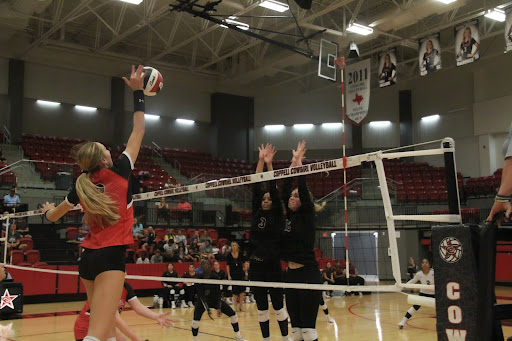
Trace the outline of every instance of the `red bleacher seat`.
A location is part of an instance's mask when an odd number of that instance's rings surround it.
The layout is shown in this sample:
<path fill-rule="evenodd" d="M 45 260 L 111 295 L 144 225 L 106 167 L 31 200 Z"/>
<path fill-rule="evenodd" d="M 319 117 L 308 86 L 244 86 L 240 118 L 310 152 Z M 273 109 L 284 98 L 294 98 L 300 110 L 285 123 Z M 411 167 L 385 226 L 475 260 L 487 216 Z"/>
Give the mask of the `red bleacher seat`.
<path fill-rule="evenodd" d="M 66 230 L 66 239 L 69 240 L 74 240 L 77 238 L 78 234 L 78 228 L 76 227 L 67 227 Z"/>
<path fill-rule="evenodd" d="M 49 265 L 45 262 L 37 262 L 33 264 L 32 267 L 45 267 Z"/>
<path fill-rule="evenodd" d="M 13 265 L 17 265 L 20 263 L 24 262 L 25 257 L 22 251 L 18 250 L 12 250 L 10 256 L 12 266 Z"/>
<path fill-rule="evenodd" d="M 23 244 L 27 245 L 27 251 L 33 249 L 33 242 L 32 238 L 28 238 L 22 237 L 24 238 L 20 238 L 20 245 Z"/>
<path fill-rule="evenodd" d="M 18 266 L 27 267 L 32 267 L 32 264 L 27 262 L 22 262 L 17 264 Z"/>
<path fill-rule="evenodd" d="M 34 264 L 40 261 L 40 252 L 37 250 L 31 250 L 26 252 L 27 258 L 27 262 L 31 264 Z"/>
<path fill-rule="evenodd" d="M 157 238 L 161 240 L 163 240 L 165 237 L 166 233 L 164 229 L 162 228 L 156 228 L 154 231 L 156 235 Z"/>

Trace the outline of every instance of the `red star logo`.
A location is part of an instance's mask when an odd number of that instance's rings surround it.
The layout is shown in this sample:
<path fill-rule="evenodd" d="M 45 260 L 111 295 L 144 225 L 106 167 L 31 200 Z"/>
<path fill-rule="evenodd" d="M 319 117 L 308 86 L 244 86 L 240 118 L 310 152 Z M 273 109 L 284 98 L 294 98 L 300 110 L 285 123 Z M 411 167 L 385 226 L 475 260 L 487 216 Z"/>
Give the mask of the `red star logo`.
<path fill-rule="evenodd" d="M 7 288 L 1 298 L 0 309 L 2 309 L 6 306 L 11 307 L 9 308 L 14 309 L 13 300 L 17 298 L 19 296 L 17 295 L 13 295 L 11 296 L 8 290 Z"/>
<path fill-rule="evenodd" d="M 355 95 L 355 99 L 353 99 L 353 102 L 357 102 L 358 105 L 360 105 L 360 104 L 363 99 L 363 97 L 357 93 Z"/>

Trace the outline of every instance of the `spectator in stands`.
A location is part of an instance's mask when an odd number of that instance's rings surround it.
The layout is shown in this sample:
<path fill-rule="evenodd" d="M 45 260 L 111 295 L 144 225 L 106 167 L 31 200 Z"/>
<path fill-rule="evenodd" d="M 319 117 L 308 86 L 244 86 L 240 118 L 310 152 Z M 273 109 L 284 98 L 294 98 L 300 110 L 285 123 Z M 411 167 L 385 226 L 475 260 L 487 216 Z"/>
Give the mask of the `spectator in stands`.
<path fill-rule="evenodd" d="M 9 213 L 8 211 L 4 211 L 2 217 L 3 218 L 2 223 L 2 231 L 7 231 L 7 227 L 8 229 L 10 223 L 12 222 L 12 217 L 9 221 L 9 225 L 7 221 L 7 216 Z"/>
<path fill-rule="evenodd" d="M 148 258 L 146 253 L 145 252 L 141 252 L 139 257 L 136 262 L 136 264 L 149 264 L 150 262 L 149 258 Z"/>
<path fill-rule="evenodd" d="M 27 244 L 20 244 L 21 235 L 17 232 L 16 231 L 16 224 L 12 223 L 9 227 L 9 234 L 7 240 L 7 251 L 12 250 L 20 250 L 24 252 L 25 252 L 27 248 Z"/>
<path fill-rule="evenodd" d="M 326 284 L 330 284 L 334 285 L 334 273 L 335 269 L 331 266 L 331 262 L 327 262 L 326 265 L 325 269 L 322 272 L 322 277 L 325 285 Z M 331 292 L 329 291 L 325 291 L 327 292 L 324 292 L 326 297 L 330 297 Z"/>
<path fill-rule="evenodd" d="M 212 241 L 212 240 L 210 236 L 209 236 L 207 231 L 205 230 L 199 240 L 198 244 L 201 246 L 202 246 L 208 241 L 211 245 Z"/>
<path fill-rule="evenodd" d="M 164 187 L 165 189 L 172 188 L 176 187 L 173 182 L 172 180 L 175 179 L 171 176 L 169 176 L 166 183 L 165 182 Z"/>
<path fill-rule="evenodd" d="M 179 210 L 183 210 L 187 211 L 192 210 L 192 208 L 191 204 L 187 201 L 185 197 L 182 197 L 180 200 L 180 201 L 177 206 L 177 207 Z"/>
<path fill-rule="evenodd" d="M 132 228 L 132 234 L 134 238 L 143 237 L 143 227 L 142 223 L 138 222 L 138 218 L 136 217 L 134 217 L 134 222 Z"/>
<path fill-rule="evenodd" d="M 193 283 L 189 282 L 184 282 L 185 296 L 185 301 L 188 302 L 188 306 L 186 303 L 183 307 L 187 308 L 188 307 L 194 307 L 195 298 L 194 297 L 195 292 L 194 291 Z M 196 274 L 195 269 L 193 264 L 189 264 L 188 271 L 183 274 L 182 278 L 195 278 Z"/>
<path fill-rule="evenodd" d="M 200 258 L 200 251 L 197 239 L 193 239 L 192 243 L 191 244 L 188 248 L 189 255 L 193 258 L 193 261 L 197 261 L 198 262 Z"/>
<path fill-rule="evenodd" d="M 503 145 L 502 150 L 504 161 L 501 181 L 499 189 L 489 215 L 486 221 L 492 221 L 495 219 L 494 215 L 501 212 L 505 212 L 505 219 L 509 222 L 512 211 L 512 206 L 510 201 L 512 197 L 512 142 L 511 144 L 512 136 L 512 123 L 509 129 L 509 133 Z"/>
<path fill-rule="evenodd" d="M 21 204 L 19 196 L 16 193 L 14 188 L 12 188 L 9 193 L 4 196 L 3 200 L 5 209 L 9 210 L 9 212 L 15 212 L 17 207 Z"/>
<path fill-rule="evenodd" d="M 143 231 L 143 237 L 140 239 L 139 244 L 139 248 L 143 249 L 148 250 L 155 245 L 156 234 L 155 233 L 152 226 L 151 228 L 151 226 L 144 230 Z"/>
<path fill-rule="evenodd" d="M 12 276 L 6 271 L 5 270 L 5 265 L 0 263 L 0 283 L 8 282 L 12 282 L 13 280 Z"/>
<path fill-rule="evenodd" d="M 209 240 L 206 240 L 204 244 L 201 248 L 202 249 L 201 252 L 203 254 L 209 259 L 213 258 L 213 247 L 210 242 Z"/>
<path fill-rule="evenodd" d="M 343 277 L 343 272 L 344 268 L 341 265 L 341 263 L 338 259 L 335 263 L 334 272 L 333 271 L 334 283 L 336 285 L 341 285 L 340 282 Z"/>
<path fill-rule="evenodd" d="M 184 296 L 185 292 L 182 288 L 181 284 L 177 282 L 166 281 L 162 281 L 164 303 L 164 307 L 169 307 L 176 308 L 175 297 L 179 293 L 179 298 L 182 303 L 181 306 L 185 305 Z M 176 272 L 172 263 L 169 263 L 168 266 L 167 271 L 163 273 L 162 277 L 178 278 L 178 274 Z"/>
<path fill-rule="evenodd" d="M 130 249 L 126 251 L 125 263 L 130 264 L 134 264 L 135 262 L 135 251 Z M 80 247 L 79 250 L 81 249 Z M 80 250 L 79 252 L 81 252 Z"/>
<path fill-rule="evenodd" d="M 199 243 L 200 235 L 199 237 L 199 232 L 196 228 L 196 230 L 194 230 L 194 233 L 190 239 L 190 241 L 189 245 L 191 245 L 195 239 L 196 241 L 197 239 L 197 243 Z"/>
<path fill-rule="evenodd" d="M 155 263 L 163 263 L 163 256 L 162 258 L 160 250 L 157 249 L 152 257 L 150 262 L 154 264 Z"/>
<path fill-rule="evenodd" d="M 139 171 L 138 178 L 139 182 L 141 180 L 148 180 L 150 178 L 150 174 L 149 171 L 145 171 L 141 170 L 142 171 Z"/>
<path fill-rule="evenodd" d="M 157 207 L 157 220 L 159 219 L 163 219 L 168 225 L 170 220 L 169 206 L 167 202 L 166 201 L 165 197 L 162 197 L 156 207 Z"/>
<path fill-rule="evenodd" d="M 167 228 L 166 233 L 165 237 L 164 235 L 164 240 L 166 243 L 170 240 L 175 241 L 175 238 L 173 234 L 172 235 L 172 230 L 171 228 Z"/>
<path fill-rule="evenodd" d="M 186 236 L 182 234 L 182 230 L 180 229 L 179 229 L 176 236 L 175 237 L 175 242 L 178 243 L 182 242 L 185 243 L 187 242 Z"/>
<path fill-rule="evenodd" d="M 19 232 L 23 237 L 28 238 L 32 238 L 32 236 L 30 234 L 28 222 L 26 218 L 21 218 L 16 221 L 17 228 L 17 232 Z"/>

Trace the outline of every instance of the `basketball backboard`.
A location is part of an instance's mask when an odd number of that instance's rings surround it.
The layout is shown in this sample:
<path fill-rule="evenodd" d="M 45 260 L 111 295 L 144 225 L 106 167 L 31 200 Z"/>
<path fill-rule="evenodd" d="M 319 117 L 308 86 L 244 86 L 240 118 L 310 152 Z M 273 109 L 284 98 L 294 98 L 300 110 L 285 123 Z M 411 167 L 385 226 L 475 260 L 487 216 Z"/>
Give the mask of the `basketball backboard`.
<path fill-rule="evenodd" d="M 336 66 L 335 62 L 338 56 L 338 44 L 321 38 L 320 49 L 319 61 L 318 68 L 318 76 L 329 80 L 336 81 Z"/>

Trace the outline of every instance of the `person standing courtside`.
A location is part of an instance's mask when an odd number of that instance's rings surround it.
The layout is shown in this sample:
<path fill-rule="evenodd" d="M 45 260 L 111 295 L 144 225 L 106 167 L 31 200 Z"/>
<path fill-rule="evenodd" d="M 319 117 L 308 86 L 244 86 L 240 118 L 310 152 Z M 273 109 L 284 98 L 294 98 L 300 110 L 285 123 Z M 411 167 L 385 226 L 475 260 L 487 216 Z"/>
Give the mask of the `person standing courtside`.
<path fill-rule="evenodd" d="M 75 185 L 63 202 L 56 207 L 54 204 L 44 203 L 42 209 L 47 219 L 54 222 L 58 220 L 77 204 L 80 203 L 84 210 L 84 222 L 90 226 L 90 231 L 81 244 L 84 249 L 79 265 L 79 274 L 86 289 L 88 301 L 91 308 L 90 323 L 84 341 L 116 340 L 116 315 L 119 299 L 122 293 L 125 274 L 125 252 L 128 244 L 133 243 L 132 231 L 133 219 L 133 203 L 129 177 L 138 156 L 145 129 L 144 111 L 145 107 L 143 88 L 145 75 L 142 64 L 136 70 L 133 65 L 129 80 L 123 76 L 124 81 L 133 91 L 134 104 L 133 127 L 125 151 L 114 163 L 109 150 L 102 144 L 95 142 L 87 142 L 77 147 L 76 159 L 82 173 L 78 178 Z"/>
<path fill-rule="evenodd" d="M 255 281 L 282 282 L 282 269 L 280 259 L 280 240 L 285 222 L 280 198 L 275 180 L 270 180 L 269 185 L 269 192 L 262 193 L 260 183 L 254 183 L 253 188 L 252 210 L 253 214 L 250 236 L 250 241 L 253 251 L 250 260 L 251 264 L 249 272 L 250 280 Z M 267 295 L 270 294 L 272 303 L 280 329 L 283 341 L 288 341 L 288 315 L 283 302 L 284 289 L 278 288 L 253 287 L 252 290 L 254 294 L 258 311 L 258 318 L 263 340 L 270 340 L 269 319 L 269 307 Z M 276 151 L 272 145 L 268 144 L 259 148 L 259 158 L 256 169 L 256 173 L 263 172 L 265 163 L 269 172 L 273 170 L 272 161 Z"/>
<path fill-rule="evenodd" d="M 286 205 L 287 217 L 283 235 L 284 259 L 288 261 L 288 267 L 285 278 L 287 283 L 322 284 L 314 251 L 314 245 L 316 230 L 316 212 L 320 211 L 325 204 L 319 205 L 314 203 L 306 182 L 306 176 L 302 175 L 298 177 L 298 187 L 291 192 L 292 178 L 285 178 L 282 199 L 287 200 Z M 287 309 L 291 320 L 293 339 L 298 340 L 311 341 L 318 340 L 318 335 L 316 329 L 316 322 L 319 306 L 321 302 L 321 292 L 316 290 L 298 289 L 286 289 L 285 292 Z M 293 153 L 291 167 L 302 166 L 302 160 L 305 156 L 306 148 L 306 141 L 300 141 Z"/>

